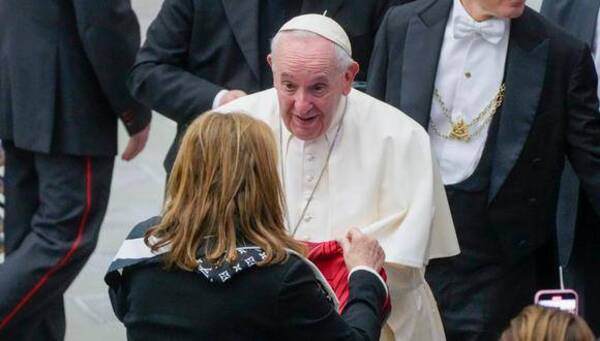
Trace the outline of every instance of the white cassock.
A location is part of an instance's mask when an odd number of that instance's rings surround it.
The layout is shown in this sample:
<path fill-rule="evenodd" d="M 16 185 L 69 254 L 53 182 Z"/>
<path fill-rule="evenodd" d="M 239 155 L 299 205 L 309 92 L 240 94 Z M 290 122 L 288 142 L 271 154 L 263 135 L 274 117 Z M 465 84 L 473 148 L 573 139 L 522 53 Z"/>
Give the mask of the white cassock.
<path fill-rule="evenodd" d="M 444 333 L 436 303 L 424 277 L 424 269 L 429 259 L 453 256 L 460 253 L 444 189 L 432 158 L 429 136 L 421 126 L 397 109 L 356 90 L 352 90 L 348 96 L 342 96 L 330 128 L 323 136 L 313 141 L 303 141 L 294 137 L 282 123 L 275 89 L 271 89 L 243 97 L 216 110 L 220 112 L 243 112 L 264 121 L 271 126 L 279 146 L 284 187 L 288 206 L 288 227 L 291 231 L 298 224 L 296 238 L 314 241 L 332 240 L 344 235 L 348 228 L 357 227 L 379 241 L 386 253 L 386 269 L 392 302 L 392 311 L 381 339 L 410 340 L 445 340 Z M 317 182 L 316 190 L 304 214 L 302 212 Z M 333 140 L 335 141 L 329 161 L 325 162 Z M 322 169 L 326 169 L 319 182 L 318 179 Z M 341 125 L 337 138 L 335 138 L 339 123 Z"/>

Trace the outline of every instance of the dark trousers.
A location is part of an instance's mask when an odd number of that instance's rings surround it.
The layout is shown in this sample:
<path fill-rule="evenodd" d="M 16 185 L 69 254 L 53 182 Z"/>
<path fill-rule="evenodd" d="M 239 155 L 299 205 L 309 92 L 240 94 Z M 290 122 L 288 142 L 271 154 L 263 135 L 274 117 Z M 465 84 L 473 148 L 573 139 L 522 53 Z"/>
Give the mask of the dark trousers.
<path fill-rule="evenodd" d="M 63 294 L 76 277 L 95 248 L 99 230 L 107 207 L 115 157 L 98 157 L 35 153 L 15 147 L 10 141 L 3 141 L 6 154 L 5 179 L 5 248 L 6 254 L 5 261 L 0 267 L 0 340 L 63 340 L 65 332 Z"/>
<path fill-rule="evenodd" d="M 572 253 L 569 263 L 565 270 L 565 285 L 569 288 L 575 289 L 579 295 L 579 314 L 583 316 L 586 321 L 592 329 L 595 335 L 600 335 L 600 218 L 594 211 L 587 197 L 582 193 L 579 200 L 579 205 L 576 230 Z"/>
<path fill-rule="evenodd" d="M 426 278 L 438 303 L 446 335 L 447 341 L 496 341 L 512 319 L 526 306 L 532 304 L 536 290 L 556 288 L 558 276 L 555 247 L 551 242 L 531 255 L 532 256 L 515 263 L 502 262 L 501 258 L 484 257 L 464 248 L 458 256 L 446 259 L 432 260 L 427 267 Z"/>

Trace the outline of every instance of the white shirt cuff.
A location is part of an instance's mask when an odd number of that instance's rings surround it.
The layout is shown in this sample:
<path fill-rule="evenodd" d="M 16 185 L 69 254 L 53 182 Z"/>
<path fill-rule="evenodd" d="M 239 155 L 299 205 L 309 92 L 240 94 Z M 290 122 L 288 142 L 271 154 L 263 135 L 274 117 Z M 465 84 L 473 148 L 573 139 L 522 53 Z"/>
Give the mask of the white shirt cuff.
<path fill-rule="evenodd" d="M 373 268 L 366 266 L 356 266 L 349 272 L 348 279 L 349 280 L 352 274 L 357 271 L 361 270 L 370 272 L 376 276 L 380 281 L 385 289 L 386 295 L 386 296 L 389 295 L 388 287 L 386 283 L 377 271 L 376 272 Z"/>
<path fill-rule="evenodd" d="M 214 98 L 211 109 L 213 109 L 213 110 L 219 107 L 220 106 L 219 104 L 222 98 L 228 90 L 224 89 L 218 92 Z"/>

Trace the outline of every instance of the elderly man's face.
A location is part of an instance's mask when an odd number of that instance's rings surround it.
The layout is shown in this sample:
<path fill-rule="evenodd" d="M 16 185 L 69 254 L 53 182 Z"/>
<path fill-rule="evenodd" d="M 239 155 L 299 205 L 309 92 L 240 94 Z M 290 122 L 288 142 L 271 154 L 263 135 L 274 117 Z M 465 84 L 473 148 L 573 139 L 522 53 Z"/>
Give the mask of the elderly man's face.
<path fill-rule="evenodd" d="M 358 66 L 355 62 L 347 71 L 341 71 L 336 64 L 335 49 L 332 42 L 322 37 L 300 37 L 287 34 L 283 34 L 273 54 L 269 56 L 269 62 L 272 67 L 274 79 L 274 86 L 277 92 L 281 115 L 284 123 L 292 134 L 302 140 L 311 140 L 324 135 L 331 124 L 341 96 L 350 93 L 352 82 L 358 70 Z"/>

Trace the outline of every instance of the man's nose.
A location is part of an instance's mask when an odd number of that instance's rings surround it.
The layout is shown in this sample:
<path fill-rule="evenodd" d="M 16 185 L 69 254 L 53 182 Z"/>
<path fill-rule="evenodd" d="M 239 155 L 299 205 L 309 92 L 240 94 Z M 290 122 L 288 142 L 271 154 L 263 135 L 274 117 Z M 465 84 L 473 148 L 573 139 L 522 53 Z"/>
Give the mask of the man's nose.
<path fill-rule="evenodd" d="M 312 109 L 313 106 L 309 96 L 305 93 L 301 91 L 300 91 L 296 93 L 294 100 L 294 108 L 297 114 L 304 114 L 308 112 Z"/>

